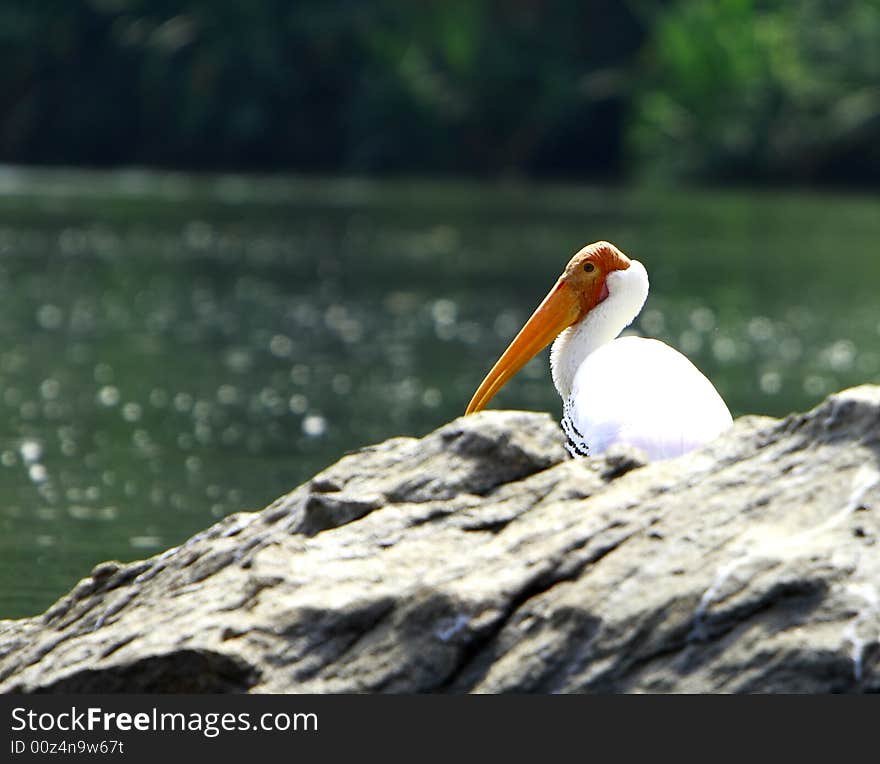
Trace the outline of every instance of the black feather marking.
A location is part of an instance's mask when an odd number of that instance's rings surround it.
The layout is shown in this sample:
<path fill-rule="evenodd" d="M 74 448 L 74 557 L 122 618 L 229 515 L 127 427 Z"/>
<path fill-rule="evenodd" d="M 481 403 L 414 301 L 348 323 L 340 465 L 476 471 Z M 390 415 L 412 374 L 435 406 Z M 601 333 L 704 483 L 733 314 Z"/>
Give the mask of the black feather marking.
<path fill-rule="evenodd" d="M 561 421 L 561 426 L 566 438 L 565 448 L 572 457 L 589 456 L 589 448 L 581 432 L 575 426 L 570 415 L 570 401 L 565 401 L 563 409 L 563 417 Z"/>

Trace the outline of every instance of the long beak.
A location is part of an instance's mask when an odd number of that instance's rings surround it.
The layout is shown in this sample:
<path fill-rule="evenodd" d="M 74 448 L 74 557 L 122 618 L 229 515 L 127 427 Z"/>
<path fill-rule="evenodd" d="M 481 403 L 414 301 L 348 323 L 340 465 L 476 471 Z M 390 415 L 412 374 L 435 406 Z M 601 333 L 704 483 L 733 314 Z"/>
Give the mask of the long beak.
<path fill-rule="evenodd" d="M 574 289 L 560 278 L 487 375 L 475 393 L 464 414 L 470 414 L 482 410 L 502 387 L 532 358 L 556 338 L 558 334 L 576 322 L 582 314 L 581 301 Z"/>

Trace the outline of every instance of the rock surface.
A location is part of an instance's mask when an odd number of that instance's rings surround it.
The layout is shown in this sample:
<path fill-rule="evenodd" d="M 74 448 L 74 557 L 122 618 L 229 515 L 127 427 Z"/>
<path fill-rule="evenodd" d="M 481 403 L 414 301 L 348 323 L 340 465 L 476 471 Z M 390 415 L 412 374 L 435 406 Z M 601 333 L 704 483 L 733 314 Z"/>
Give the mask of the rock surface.
<path fill-rule="evenodd" d="M 261 512 L 232 515 L 182 545 L 150 559 L 127 564 L 103 563 L 41 617 L 0 623 L 0 692 L 880 692 L 880 387 L 862 386 L 831 397 L 811 412 L 778 420 L 746 416 L 715 444 L 679 459 L 644 466 L 639 454 L 628 450 L 591 460 L 567 460 L 558 427 L 547 415 L 491 411 L 454 421 L 421 439 L 396 438 L 346 457 Z"/>

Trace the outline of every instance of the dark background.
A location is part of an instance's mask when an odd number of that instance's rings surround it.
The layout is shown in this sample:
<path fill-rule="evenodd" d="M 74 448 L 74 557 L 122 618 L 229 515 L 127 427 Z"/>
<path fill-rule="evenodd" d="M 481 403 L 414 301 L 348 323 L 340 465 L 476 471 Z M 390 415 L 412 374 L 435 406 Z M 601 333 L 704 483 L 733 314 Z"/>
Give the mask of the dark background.
<path fill-rule="evenodd" d="M 876 0 L 717 0 L 709 3 L 684 0 L 427 0 L 419 3 L 390 0 L 0 0 L 0 162 L 100 166 L 137 165 L 204 170 L 292 171 L 301 173 L 629 180 L 647 177 L 741 183 L 867 185 L 880 179 L 880 2 Z"/>

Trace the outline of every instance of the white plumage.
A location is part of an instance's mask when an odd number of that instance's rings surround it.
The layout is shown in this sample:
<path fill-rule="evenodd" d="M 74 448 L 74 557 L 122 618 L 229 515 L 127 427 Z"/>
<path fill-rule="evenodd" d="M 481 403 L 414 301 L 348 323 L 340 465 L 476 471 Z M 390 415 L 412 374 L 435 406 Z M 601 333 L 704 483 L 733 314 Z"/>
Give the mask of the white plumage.
<path fill-rule="evenodd" d="M 579 323 L 561 333 L 552 346 L 551 366 L 554 382 L 564 402 L 563 428 L 566 434 L 568 450 L 574 455 L 599 455 L 616 443 L 633 445 L 645 451 L 651 459 L 671 458 L 685 453 L 715 438 L 732 423 L 730 412 L 711 382 L 682 354 L 659 340 L 617 336 L 640 312 L 649 290 L 647 273 L 640 261 L 632 260 L 628 269 L 610 272 L 606 279 L 608 296 L 585 315 Z"/>
<path fill-rule="evenodd" d="M 574 378 L 571 395 L 566 403 L 563 424 L 568 440 L 568 449 L 574 455 L 599 455 L 615 444 L 629 444 L 644 450 L 652 460 L 679 456 L 714 439 L 731 424 L 732 419 L 727 407 L 710 381 L 682 354 L 658 340 L 623 336 L 593 351 L 583 362 Z"/>
<path fill-rule="evenodd" d="M 551 367 L 553 381 L 563 401 L 563 422 L 569 452 L 575 455 L 599 455 L 615 444 L 628 444 L 642 449 L 652 459 L 674 458 L 714 439 L 732 423 L 730 412 L 711 382 L 682 354 L 658 340 L 618 336 L 641 311 L 649 291 L 648 275 L 642 263 L 628 258 L 608 242 L 598 242 L 583 249 L 572 258 L 559 280 L 483 381 L 468 406 L 467 413 L 480 410 L 525 363 L 552 340 Z"/>

